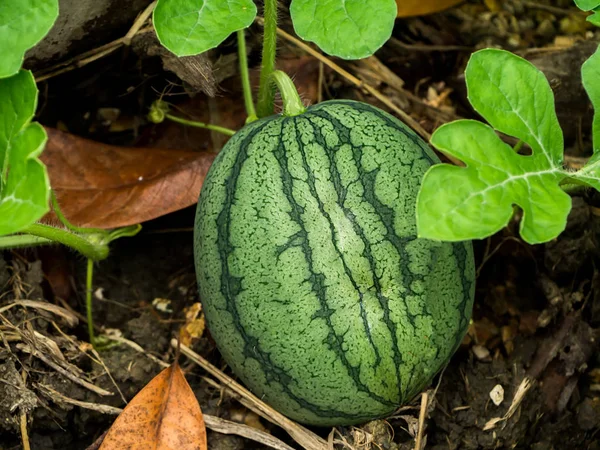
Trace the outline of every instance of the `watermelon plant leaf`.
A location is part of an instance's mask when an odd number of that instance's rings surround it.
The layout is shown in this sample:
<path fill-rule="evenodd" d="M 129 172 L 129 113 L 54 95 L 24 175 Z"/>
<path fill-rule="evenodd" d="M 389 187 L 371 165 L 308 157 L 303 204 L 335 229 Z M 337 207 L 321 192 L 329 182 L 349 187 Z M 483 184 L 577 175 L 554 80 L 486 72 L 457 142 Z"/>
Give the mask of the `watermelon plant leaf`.
<path fill-rule="evenodd" d="M 248 27 L 253 21 L 257 12 L 256 6 L 252 0 L 159 0 L 153 12 L 153 21 L 157 35 L 162 45 L 179 57 L 199 54 L 217 46 L 234 32 Z"/>
<path fill-rule="evenodd" d="M 596 26 L 600 26 L 600 0 L 574 0 L 578 8 L 584 11 L 590 11 L 593 13 L 588 16 L 586 20 Z"/>
<path fill-rule="evenodd" d="M 0 235 L 18 232 L 41 218 L 49 209 L 48 205 L 50 188 L 45 166 L 38 158 L 44 147 L 47 139 L 45 131 L 39 123 L 31 123 L 37 104 L 37 89 L 32 72 L 21 70 L 17 75 L 0 80 Z"/>
<path fill-rule="evenodd" d="M 582 66 L 582 78 L 584 86 L 595 110 L 592 127 L 593 145 L 594 154 L 600 151 L 600 46 L 596 51 Z"/>
<path fill-rule="evenodd" d="M 313 42 L 319 46 L 324 52 L 345 59 L 358 59 L 370 56 L 377 50 L 390 38 L 397 12 L 396 0 L 292 0 L 290 7 L 290 12 L 295 31 L 302 39 Z"/>
<path fill-rule="evenodd" d="M 582 78 L 583 84 L 589 96 L 595 111 L 592 126 L 593 154 L 587 164 L 581 169 L 575 173 L 569 174 L 569 178 L 575 182 L 582 182 L 600 191 L 600 46 L 596 51 L 582 66 Z"/>
<path fill-rule="evenodd" d="M 438 149 L 463 161 L 467 167 L 460 167 L 444 164 L 434 166 L 426 173 L 417 202 L 417 225 L 420 236 L 432 239 L 457 241 L 487 237 L 503 228 L 513 215 L 513 205 L 519 206 L 523 211 L 520 231 L 524 240 L 532 244 L 552 240 L 564 229 L 571 204 L 570 197 L 557 185 L 566 175 L 561 169 L 554 166 L 541 153 L 530 157 L 519 155 L 499 138 L 492 128 L 480 122 L 468 120 L 461 120 L 440 127 L 433 135 L 431 141 Z"/>
<path fill-rule="evenodd" d="M 457 167 L 443 164 L 432 167 L 425 175 L 417 200 L 417 226 L 419 236 L 430 239 L 455 241 L 484 238 L 498 231 L 508 223 L 517 205 L 523 212 L 519 230 L 523 239 L 530 244 L 545 242 L 556 237 L 564 230 L 571 205 L 570 196 L 561 189 L 560 183 L 589 183 L 585 178 L 595 179 L 595 165 L 578 175 L 569 173 L 562 168 L 562 161 L 564 148 L 562 131 L 558 123 L 551 89 L 543 73 L 526 60 L 503 50 L 490 49 L 477 52 L 472 55 L 465 72 L 469 100 L 475 109 L 488 121 L 491 126 L 476 121 L 464 120 L 447 124 L 436 130 L 430 142 L 441 151 L 463 162 L 466 167 Z M 520 155 L 500 139 L 496 131 L 516 137 L 533 148 L 530 156 Z"/>
<path fill-rule="evenodd" d="M 535 154 L 542 154 L 549 164 L 556 166 L 561 165 L 564 147 L 562 132 L 554 108 L 554 98 L 550 87 L 543 73 L 525 59 L 504 50 L 486 49 L 474 53 L 469 62 L 465 73 L 469 100 L 472 105 L 496 130 L 518 138 L 530 146 Z"/>
<path fill-rule="evenodd" d="M 0 1 L 0 47 L 1 51 L 0 64 L 0 78 L 12 76 L 18 72 L 23 62 L 25 52 L 39 42 L 49 31 L 58 16 L 58 0 L 19 0 L 15 1 Z"/>
<path fill-rule="evenodd" d="M 593 10 L 599 7 L 600 7 L 600 0 L 575 0 L 575 2 L 578 8 L 584 11 L 588 11 Z"/>

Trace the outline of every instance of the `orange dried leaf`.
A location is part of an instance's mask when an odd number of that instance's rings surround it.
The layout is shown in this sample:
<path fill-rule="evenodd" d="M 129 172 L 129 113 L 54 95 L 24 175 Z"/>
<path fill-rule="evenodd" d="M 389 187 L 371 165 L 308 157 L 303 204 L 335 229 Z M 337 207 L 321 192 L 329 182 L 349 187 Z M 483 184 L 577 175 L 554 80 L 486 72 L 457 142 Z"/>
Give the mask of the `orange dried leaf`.
<path fill-rule="evenodd" d="M 180 340 L 182 345 L 190 346 L 193 341 L 203 336 L 205 328 L 205 319 L 202 313 L 202 308 L 201 303 L 198 302 L 185 309 L 185 322 L 180 331 Z"/>
<path fill-rule="evenodd" d="M 199 405 L 178 364 L 176 362 L 160 373 L 152 380 L 135 396 L 112 425 L 98 450 L 142 449 L 149 450 L 207 450 L 206 431 L 203 416 Z"/>
<path fill-rule="evenodd" d="M 407 17 L 424 15 L 442 11 L 452 6 L 453 6 L 458 4 L 465 0 L 396 0 L 398 10 L 397 17 Z"/>
<path fill-rule="evenodd" d="M 47 165 L 51 184 L 63 213 L 76 226 L 99 228 L 116 228 L 140 223 L 195 204 L 207 172 L 215 157 L 215 153 L 147 148 L 126 148 L 99 143 L 46 127 L 49 139 L 41 159 Z M 51 215 L 47 215 L 45 221 L 56 220 Z"/>

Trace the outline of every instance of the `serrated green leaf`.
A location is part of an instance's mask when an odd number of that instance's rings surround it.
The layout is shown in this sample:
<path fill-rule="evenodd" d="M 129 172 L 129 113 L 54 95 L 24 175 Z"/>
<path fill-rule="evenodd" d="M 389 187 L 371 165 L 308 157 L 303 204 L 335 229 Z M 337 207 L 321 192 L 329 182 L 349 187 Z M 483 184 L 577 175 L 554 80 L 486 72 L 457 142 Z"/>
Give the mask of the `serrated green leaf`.
<path fill-rule="evenodd" d="M 44 147 L 47 137 L 43 127 L 37 123 L 31 123 L 37 104 L 37 89 L 32 72 L 21 70 L 17 75 L 0 80 L 0 169 L 0 235 L 18 232 L 39 219 L 49 210 L 48 204 L 50 188 L 46 168 L 38 158 Z"/>
<path fill-rule="evenodd" d="M 465 72 L 469 101 L 478 112 L 497 130 L 520 139 L 532 148 L 534 154 L 542 154 L 547 161 L 554 165 L 561 165 L 564 147 L 563 136 L 555 111 L 552 91 L 543 73 L 525 59 L 504 50 L 486 49 L 477 52 L 472 55 Z"/>
<path fill-rule="evenodd" d="M 524 211 L 520 227 L 521 237 L 531 244 L 545 242 L 554 238 L 564 230 L 572 199 L 557 185 L 565 176 L 564 172 L 547 161 L 543 155 L 525 156 L 519 155 L 499 138 L 492 128 L 478 121 L 462 120 L 441 126 L 432 136 L 431 143 L 446 154 L 452 155 L 465 163 L 467 167 L 460 167 L 444 164 L 433 166 L 425 175 L 417 202 L 417 224 L 419 236 L 430 239 L 455 241 L 484 238 L 498 231 L 507 224 L 513 213 L 513 204 L 518 206 Z"/>
<path fill-rule="evenodd" d="M 358 59 L 370 56 L 377 50 L 390 38 L 396 17 L 397 9 L 395 0 L 292 0 L 290 7 L 290 12 L 295 31 L 302 39 L 313 42 L 319 46 L 324 52 L 345 59 Z"/>
<path fill-rule="evenodd" d="M 600 46 L 596 51 L 582 66 L 582 78 L 583 84 L 594 107 L 595 112 L 592 126 L 593 146 L 594 153 L 599 152 L 600 150 Z"/>
<path fill-rule="evenodd" d="M 252 0 L 159 0 L 153 12 L 153 21 L 158 38 L 163 46 L 179 57 L 199 54 L 217 46 L 234 32 L 248 27 L 253 21 L 257 12 L 255 4 Z"/>
<path fill-rule="evenodd" d="M 596 9 L 595 8 L 594 13 L 587 17 L 587 21 L 598 27 L 600 27 L 600 7 Z"/>
<path fill-rule="evenodd" d="M 36 44 L 48 33 L 58 16 L 58 0 L 2 0 L 0 6 L 0 78 L 12 76 L 18 72 L 23 62 L 25 52 Z"/>
<path fill-rule="evenodd" d="M 578 8 L 584 11 L 589 11 L 594 9 L 598 7 L 600 7 L 600 0 L 575 0 L 575 2 Z"/>

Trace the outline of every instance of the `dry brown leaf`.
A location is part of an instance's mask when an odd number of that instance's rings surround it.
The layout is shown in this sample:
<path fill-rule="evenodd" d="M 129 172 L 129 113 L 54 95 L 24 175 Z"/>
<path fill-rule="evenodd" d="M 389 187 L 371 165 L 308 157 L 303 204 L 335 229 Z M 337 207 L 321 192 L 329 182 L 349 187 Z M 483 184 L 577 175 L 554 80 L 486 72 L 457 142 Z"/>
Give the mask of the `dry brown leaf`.
<path fill-rule="evenodd" d="M 40 158 L 47 165 L 52 188 L 56 191 L 57 199 L 63 213 L 76 226 L 100 228 L 116 228 L 140 223 L 192 205 L 196 202 L 206 174 L 215 157 L 215 153 L 145 148 L 128 148 L 113 146 L 92 141 L 47 127 L 48 143 Z M 55 221 L 54 215 L 47 215 L 44 221 Z"/>
<path fill-rule="evenodd" d="M 160 373 L 143 388 L 131 401 L 112 425 L 102 443 L 99 450 L 114 450 L 136 448 L 148 450 L 207 450 L 206 431 L 203 416 L 199 405 L 178 364 L 174 363 Z"/>
<path fill-rule="evenodd" d="M 197 302 L 185 309 L 185 325 L 183 325 L 180 331 L 180 339 L 182 344 L 188 346 L 195 340 L 201 338 L 205 329 L 205 319 L 202 313 L 202 308 L 201 303 Z"/>
<path fill-rule="evenodd" d="M 458 4 L 464 0 L 396 0 L 398 8 L 397 17 L 406 17 L 424 15 L 441 11 Z"/>

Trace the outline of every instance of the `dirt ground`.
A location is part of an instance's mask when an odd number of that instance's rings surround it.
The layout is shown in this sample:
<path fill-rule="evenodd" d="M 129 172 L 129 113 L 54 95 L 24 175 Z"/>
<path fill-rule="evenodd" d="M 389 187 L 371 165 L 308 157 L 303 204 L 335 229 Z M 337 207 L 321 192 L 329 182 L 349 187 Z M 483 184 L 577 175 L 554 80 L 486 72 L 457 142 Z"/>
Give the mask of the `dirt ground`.
<path fill-rule="evenodd" d="M 488 240 L 475 242 L 478 277 L 472 327 L 460 348 L 428 392 L 431 399 L 425 424 L 427 450 L 523 449 L 542 450 L 600 450 L 600 249 L 600 197 L 587 191 L 576 198 L 566 231 L 555 241 L 534 247 L 519 240 L 517 220 Z M 184 309 L 198 302 L 192 251 L 193 206 L 145 224 L 140 235 L 112 243 L 110 257 L 96 265 L 94 284 L 94 323 L 100 331 L 122 338 L 94 353 L 87 342 L 87 328 L 84 321 L 85 259 L 59 247 L 3 252 L 0 259 L 0 450 L 21 449 L 21 422 L 27 420 L 31 449 L 87 449 L 110 425 L 116 416 L 89 405 L 107 405 L 121 408 L 162 369 L 152 357 L 171 363 L 174 352 L 169 343 L 184 322 Z M 472 1 L 450 11 L 426 17 L 399 21 L 392 40 L 376 56 L 395 76 L 382 76 L 371 63 L 348 63 L 345 67 L 375 85 L 397 105 L 408 111 L 428 130 L 456 117 L 476 117 L 467 104 L 461 75 L 469 55 L 475 49 L 493 45 L 522 53 L 546 72 L 554 88 L 571 164 L 576 164 L 590 150 L 588 131 L 591 116 L 588 102 L 572 68 L 594 49 L 586 40 L 594 37 L 577 14 L 568 14 L 569 1 Z M 189 97 L 177 76 L 164 70 L 160 56 L 131 51 L 113 54 L 101 61 L 48 80 L 40 89 L 41 123 L 100 141 L 119 145 L 181 148 L 202 151 L 218 146 L 220 137 L 171 125 L 154 126 L 144 120 L 149 104 L 167 89 L 187 112 L 211 110 L 211 120 L 239 127 L 241 95 L 235 75 L 235 40 L 229 40 L 222 49 L 209 55 L 218 87 L 216 99 L 199 92 Z M 334 435 L 335 448 L 413 450 L 421 400 L 417 398 L 390 418 L 355 427 L 340 427 Z M 379 104 L 329 69 L 319 79 L 319 64 L 286 42 L 280 44 L 280 53 L 306 98 L 356 98 Z M 202 369 L 182 358 L 182 366 L 204 412 L 268 431 L 294 448 L 299 448 L 287 435 L 205 382 Z M 268 448 L 244 438 L 208 431 L 209 449 L 234 450 Z M 195 351 L 229 374 L 207 330 L 192 344 Z M 120 127 L 107 123 L 96 111 L 108 107 L 120 110 Z M 252 38 L 260 29 L 252 29 L 249 40 L 251 66 L 256 67 L 260 51 Z M 71 313 L 66 317 L 26 300 L 57 304 Z M 331 429 L 312 429 L 326 439 Z"/>

